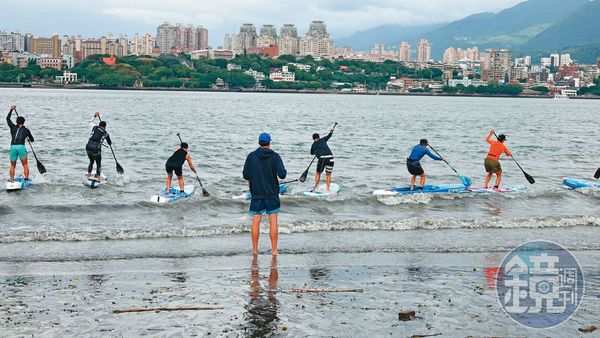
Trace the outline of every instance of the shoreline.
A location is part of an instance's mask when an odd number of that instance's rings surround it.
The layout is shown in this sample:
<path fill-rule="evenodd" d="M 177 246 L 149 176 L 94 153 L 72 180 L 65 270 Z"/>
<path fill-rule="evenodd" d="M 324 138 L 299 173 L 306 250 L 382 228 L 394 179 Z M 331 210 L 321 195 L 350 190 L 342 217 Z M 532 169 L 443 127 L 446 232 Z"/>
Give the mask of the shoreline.
<path fill-rule="evenodd" d="M 121 91 L 132 91 L 151 92 L 155 91 L 162 92 L 189 92 L 246 93 L 289 94 L 309 94 L 332 95 L 385 96 L 437 97 L 462 97 L 485 98 L 516 98 L 539 99 L 555 99 L 550 95 L 519 95 L 515 96 L 509 95 L 491 95 L 469 94 L 429 93 L 404 93 L 380 91 L 359 93 L 360 92 L 346 92 L 334 90 L 297 90 L 263 89 L 259 90 L 255 89 L 220 89 L 198 88 L 179 88 L 157 87 L 104 87 L 92 86 L 70 85 L 19 84 L 14 84 L 0 83 L 0 88 L 20 89 L 23 88 L 46 89 L 94 90 Z M 575 96 L 568 99 L 587 100 L 600 100 L 600 96 Z"/>

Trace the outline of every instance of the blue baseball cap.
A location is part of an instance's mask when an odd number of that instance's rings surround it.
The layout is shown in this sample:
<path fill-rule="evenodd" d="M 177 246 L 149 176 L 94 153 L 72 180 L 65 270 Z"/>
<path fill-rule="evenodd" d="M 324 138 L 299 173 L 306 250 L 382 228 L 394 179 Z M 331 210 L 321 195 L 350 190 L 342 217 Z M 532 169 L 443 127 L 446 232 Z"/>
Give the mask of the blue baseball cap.
<path fill-rule="evenodd" d="M 271 140 L 271 136 L 267 133 L 263 133 L 259 135 L 258 141 L 259 145 L 264 146 L 270 144 Z"/>

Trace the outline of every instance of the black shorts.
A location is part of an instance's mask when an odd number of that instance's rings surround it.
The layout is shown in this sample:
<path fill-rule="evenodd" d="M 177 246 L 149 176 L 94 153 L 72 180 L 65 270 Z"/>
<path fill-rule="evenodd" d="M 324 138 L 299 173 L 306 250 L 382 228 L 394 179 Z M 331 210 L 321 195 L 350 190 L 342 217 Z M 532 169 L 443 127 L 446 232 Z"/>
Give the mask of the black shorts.
<path fill-rule="evenodd" d="M 417 161 L 407 160 L 407 168 L 410 174 L 413 175 L 419 176 L 425 173 L 419 161 Z"/>
<path fill-rule="evenodd" d="M 327 173 L 332 173 L 334 165 L 334 163 L 333 158 L 320 158 L 317 164 L 317 173 L 321 173 L 324 171 Z"/>
<path fill-rule="evenodd" d="M 174 171 L 177 177 L 181 177 L 182 175 L 182 166 L 173 166 L 168 163 L 167 162 L 165 168 L 168 175 L 171 177 Z"/>

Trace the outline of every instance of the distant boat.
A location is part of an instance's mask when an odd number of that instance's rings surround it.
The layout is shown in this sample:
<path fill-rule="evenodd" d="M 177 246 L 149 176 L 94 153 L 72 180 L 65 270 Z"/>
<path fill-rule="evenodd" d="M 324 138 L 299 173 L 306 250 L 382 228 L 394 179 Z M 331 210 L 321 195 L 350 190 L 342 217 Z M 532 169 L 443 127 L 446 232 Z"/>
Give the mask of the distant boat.
<path fill-rule="evenodd" d="M 569 98 L 569 96 L 565 94 L 558 94 L 558 93 L 554 95 L 554 100 L 568 100 Z"/>

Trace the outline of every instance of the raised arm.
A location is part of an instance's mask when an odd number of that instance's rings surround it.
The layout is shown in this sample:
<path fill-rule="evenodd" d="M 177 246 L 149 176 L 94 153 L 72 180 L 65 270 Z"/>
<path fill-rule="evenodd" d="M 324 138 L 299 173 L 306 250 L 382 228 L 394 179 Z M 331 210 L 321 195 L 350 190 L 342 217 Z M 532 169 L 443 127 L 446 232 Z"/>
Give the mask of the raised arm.
<path fill-rule="evenodd" d="M 95 112 L 92 119 L 88 122 L 89 127 L 92 129 L 96 126 L 97 126 L 96 119 L 99 118 L 99 112 Z"/>
<path fill-rule="evenodd" d="M 492 144 L 492 142 L 493 142 L 491 138 L 492 136 L 493 134 L 494 136 L 494 130 L 492 129 L 488 135 L 485 140 L 486 140 L 487 143 Z"/>
<path fill-rule="evenodd" d="M 323 138 L 326 143 L 332 136 L 335 129 L 333 129 L 327 134 L 329 135 L 327 135 Z"/>
<path fill-rule="evenodd" d="M 13 123 L 11 119 L 13 110 L 14 110 L 14 106 L 12 106 L 6 118 L 7 123 L 10 128 L 12 129 L 13 128 L 17 126 Z"/>

